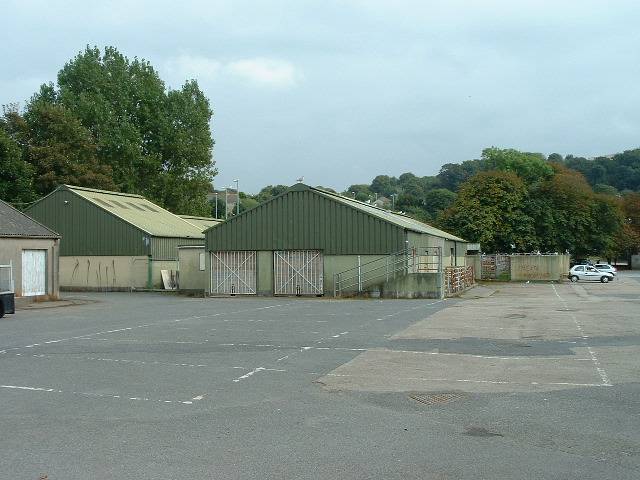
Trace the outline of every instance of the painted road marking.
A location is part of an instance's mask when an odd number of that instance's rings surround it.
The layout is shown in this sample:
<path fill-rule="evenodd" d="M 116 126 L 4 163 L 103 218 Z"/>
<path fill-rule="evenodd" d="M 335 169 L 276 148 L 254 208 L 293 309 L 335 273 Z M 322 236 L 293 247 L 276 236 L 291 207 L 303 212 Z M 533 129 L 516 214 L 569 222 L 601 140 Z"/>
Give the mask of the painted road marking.
<path fill-rule="evenodd" d="M 600 363 L 594 351 L 587 341 L 588 336 L 586 335 L 582 326 L 577 319 L 574 313 L 570 310 L 566 301 L 561 297 L 556 288 L 554 283 L 551 283 L 552 287 L 556 296 L 561 302 L 565 311 L 570 315 L 584 341 L 583 344 L 588 350 L 591 360 L 595 367 L 597 372 L 601 379 L 603 384 L 607 386 L 611 386 L 611 383 L 605 370 Z"/>
<path fill-rule="evenodd" d="M 145 397 L 130 397 L 125 395 L 103 394 L 89 392 L 69 391 L 65 391 L 58 389 L 46 387 L 20 386 L 16 385 L 0 385 L 0 389 L 12 390 L 26 392 L 54 393 L 97 398 L 105 398 L 122 400 L 139 401 L 175 404 L 192 405 L 194 401 L 202 400 L 203 395 L 194 398 L 190 400 L 178 400 L 156 399 Z"/>

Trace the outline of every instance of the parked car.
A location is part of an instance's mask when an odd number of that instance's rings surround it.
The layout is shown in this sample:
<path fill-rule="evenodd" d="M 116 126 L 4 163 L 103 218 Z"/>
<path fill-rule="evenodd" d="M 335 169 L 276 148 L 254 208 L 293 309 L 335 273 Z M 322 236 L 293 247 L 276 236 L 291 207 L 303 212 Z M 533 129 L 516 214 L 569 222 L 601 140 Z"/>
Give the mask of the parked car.
<path fill-rule="evenodd" d="M 575 259 L 570 262 L 570 267 L 572 267 L 578 265 L 589 265 L 593 266 L 594 265 L 590 260 L 586 259 Z"/>
<path fill-rule="evenodd" d="M 615 276 L 617 273 L 617 269 L 613 266 L 609 264 L 605 263 L 598 263 L 593 266 L 597 269 L 597 270 L 611 273 Z"/>
<path fill-rule="evenodd" d="M 606 283 L 614 279 L 614 274 L 609 272 L 599 270 L 593 266 L 587 265 L 576 265 L 570 269 L 568 277 L 572 282 L 577 282 L 578 280 L 593 281 L 601 281 L 602 283 Z"/>

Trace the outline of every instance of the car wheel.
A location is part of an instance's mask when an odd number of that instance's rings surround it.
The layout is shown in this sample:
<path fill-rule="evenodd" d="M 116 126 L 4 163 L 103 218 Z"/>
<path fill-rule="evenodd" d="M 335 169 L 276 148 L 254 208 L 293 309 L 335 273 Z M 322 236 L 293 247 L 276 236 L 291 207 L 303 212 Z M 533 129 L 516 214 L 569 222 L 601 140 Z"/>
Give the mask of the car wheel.
<path fill-rule="evenodd" d="M 601 283 L 605 283 L 609 282 L 609 278 L 609 277 L 605 276 L 601 277 Z"/>
<path fill-rule="evenodd" d="M 578 276 L 573 275 L 573 276 L 570 277 L 571 282 L 573 282 L 574 283 L 578 281 Z"/>

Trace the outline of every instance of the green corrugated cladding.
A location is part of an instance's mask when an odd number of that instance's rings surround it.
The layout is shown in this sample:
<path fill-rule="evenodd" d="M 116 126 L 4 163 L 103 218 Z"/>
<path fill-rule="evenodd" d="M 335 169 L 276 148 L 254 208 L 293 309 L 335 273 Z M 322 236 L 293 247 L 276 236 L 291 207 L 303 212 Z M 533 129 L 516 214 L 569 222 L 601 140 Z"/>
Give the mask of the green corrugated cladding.
<path fill-rule="evenodd" d="M 170 237 L 151 237 L 151 255 L 154 260 L 177 260 L 178 256 L 178 252 L 177 250 L 178 246 L 189 245 L 204 245 L 204 239 L 194 239 Z"/>
<path fill-rule="evenodd" d="M 309 249 L 323 250 L 325 255 L 374 254 L 386 254 L 395 252 L 405 248 L 405 232 L 402 228 L 316 193 L 312 190 L 291 191 L 210 229 L 205 232 L 207 251 L 259 250 L 286 250 Z"/>
<path fill-rule="evenodd" d="M 146 233 L 99 208 L 75 194 L 66 190 L 56 190 L 47 197 L 25 210 L 27 214 L 41 223 L 61 234 L 60 251 L 60 256 L 81 255 L 138 256 L 150 254 L 150 242 Z"/>

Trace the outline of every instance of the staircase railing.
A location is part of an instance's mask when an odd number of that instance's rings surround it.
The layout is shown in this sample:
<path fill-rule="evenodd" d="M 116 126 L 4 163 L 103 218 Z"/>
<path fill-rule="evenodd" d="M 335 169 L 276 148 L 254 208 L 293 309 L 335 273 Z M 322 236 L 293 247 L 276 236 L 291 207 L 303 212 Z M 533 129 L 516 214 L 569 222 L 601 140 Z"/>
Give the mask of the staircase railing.
<path fill-rule="evenodd" d="M 334 297 L 340 296 L 346 291 L 353 291 L 359 294 L 369 287 L 409 273 L 433 273 L 442 272 L 442 259 L 440 247 L 427 247 L 405 249 L 361 264 L 361 257 L 358 255 L 356 267 L 334 274 Z"/>

